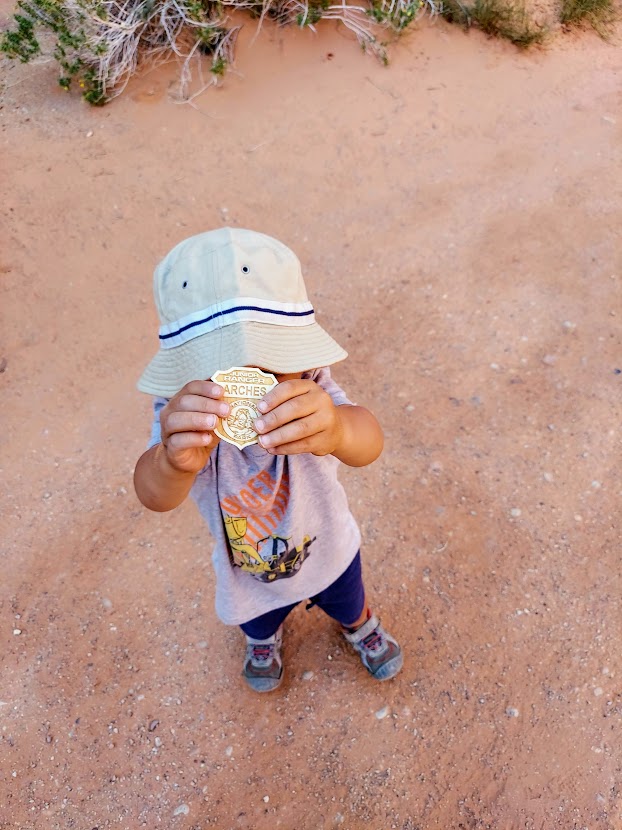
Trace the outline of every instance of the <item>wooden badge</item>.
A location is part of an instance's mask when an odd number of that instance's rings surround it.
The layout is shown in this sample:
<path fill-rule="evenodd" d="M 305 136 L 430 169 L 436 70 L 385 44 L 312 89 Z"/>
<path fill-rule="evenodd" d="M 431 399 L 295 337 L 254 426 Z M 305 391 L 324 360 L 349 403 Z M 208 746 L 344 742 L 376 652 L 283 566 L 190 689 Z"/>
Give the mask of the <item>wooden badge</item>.
<path fill-rule="evenodd" d="M 218 419 L 214 432 L 223 440 L 236 446 L 240 449 L 258 442 L 258 437 L 253 428 L 253 422 L 260 414 L 257 409 L 257 402 L 278 383 L 274 375 L 249 367 L 232 367 L 228 370 L 215 373 L 211 379 L 225 389 L 223 398 L 230 406 L 230 413 L 228 417 Z"/>

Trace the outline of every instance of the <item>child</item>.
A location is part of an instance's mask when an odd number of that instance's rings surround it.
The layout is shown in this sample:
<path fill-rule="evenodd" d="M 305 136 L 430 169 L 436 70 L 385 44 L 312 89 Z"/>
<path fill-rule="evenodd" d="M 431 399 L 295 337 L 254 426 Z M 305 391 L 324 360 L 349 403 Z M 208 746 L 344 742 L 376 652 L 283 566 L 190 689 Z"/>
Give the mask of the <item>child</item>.
<path fill-rule="evenodd" d="M 192 494 L 215 542 L 216 610 L 223 623 L 240 625 L 247 639 L 243 675 L 252 689 L 263 693 L 278 688 L 283 676 L 281 649 L 283 621 L 299 602 L 308 598 L 341 624 L 343 632 L 374 679 L 388 680 L 402 669 L 402 650 L 367 607 L 361 574 L 360 533 L 337 478 L 338 462 L 361 467 L 374 461 L 382 451 L 383 437 L 378 421 L 367 409 L 351 404 L 325 368 L 347 357 L 346 352 L 317 324 L 307 296 L 298 259 L 289 249 L 273 238 L 248 230 L 224 228 L 185 239 L 166 256 L 154 273 L 154 292 L 160 319 L 160 350 L 144 371 L 137 388 L 155 396 L 151 446 L 140 458 L 135 469 L 135 488 L 140 501 L 151 510 L 170 511 Z M 275 374 L 278 384 L 261 399 L 253 426 L 259 442 L 241 449 L 219 439 L 214 430 L 217 420 L 230 414 L 221 386 L 209 380 L 216 372 L 236 366 L 257 368 Z"/>

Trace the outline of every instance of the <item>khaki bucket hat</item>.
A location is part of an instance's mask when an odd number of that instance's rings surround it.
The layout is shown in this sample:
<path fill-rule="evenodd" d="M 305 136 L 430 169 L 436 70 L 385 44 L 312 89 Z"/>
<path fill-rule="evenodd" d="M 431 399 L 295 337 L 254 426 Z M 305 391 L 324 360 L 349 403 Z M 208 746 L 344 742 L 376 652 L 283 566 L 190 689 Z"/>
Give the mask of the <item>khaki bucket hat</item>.
<path fill-rule="evenodd" d="M 173 397 L 188 381 L 209 378 L 217 371 L 236 366 L 251 366 L 278 373 L 299 372 L 334 364 L 346 358 L 347 354 L 315 320 L 314 310 L 307 295 L 298 258 L 291 250 L 274 238 L 257 232 L 235 228 L 223 228 L 195 235 L 181 242 L 159 263 L 154 274 L 154 295 L 160 322 L 158 352 L 145 369 L 137 385 L 140 391 L 167 398 Z"/>

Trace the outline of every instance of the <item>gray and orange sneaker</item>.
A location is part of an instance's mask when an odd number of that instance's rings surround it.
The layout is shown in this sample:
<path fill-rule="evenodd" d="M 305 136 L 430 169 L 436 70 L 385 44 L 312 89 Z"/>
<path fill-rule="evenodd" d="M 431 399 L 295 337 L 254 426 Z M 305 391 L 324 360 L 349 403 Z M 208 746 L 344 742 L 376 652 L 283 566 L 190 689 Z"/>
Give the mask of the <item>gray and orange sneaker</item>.
<path fill-rule="evenodd" d="M 246 636 L 247 645 L 243 670 L 242 674 L 250 687 L 255 691 L 260 693 L 273 691 L 281 684 L 283 677 L 283 666 L 281 653 L 283 626 L 282 624 L 273 636 L 264 640 L 255 640 Z"/>
<path fill-rule="evenodd" d="M 403 665 L 403 658 L 401 648 L 394 638 L 385 631 L 376 615 L 372 613 L 367 620 L 355 630 L 342 629 L 344 637 L 353 647 L 357 651 L 364 666 L 375 679 L 382 681 L 393 678 L 401 669 Z"/>

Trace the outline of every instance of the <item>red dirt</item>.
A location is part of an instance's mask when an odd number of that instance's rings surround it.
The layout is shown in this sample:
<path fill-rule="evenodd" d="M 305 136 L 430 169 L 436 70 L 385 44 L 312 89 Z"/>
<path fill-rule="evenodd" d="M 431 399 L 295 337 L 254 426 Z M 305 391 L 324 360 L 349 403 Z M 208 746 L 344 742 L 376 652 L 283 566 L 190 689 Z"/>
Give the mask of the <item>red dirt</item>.
<path fill-rule="evenodd" d="M 545 51 L 523 52 L 437 23 L 424 23 L 393 48 L 389 69 L 363 57 L 350 37 L 327 26 L 319 34 L 265 29 L 252 46 L 250 23 L 239 41 L 237 71 L 188 106 L 173 103 L 174 65 L 138 77 L 109 107 L 94 110 L 57 88 L 54 63 L 5 67 L 2 106 L 2 373 L 2 680 L 0 688 L 0 828 L 56 830 L 124 827 L 387 830 L 615 830 L 622 827 L 620 594 L 620 431 L 622 392 L 620 43 L 560 34 Z M 255 228 L 279 237 L 299 253 L 321 321 L 351 352 L 334 373 L 354 399 L 375 409 L 386 430 L 387 448 L 376 465 L 342 474 L 364 534 L 366 575 L 375 606 L 406 648 L 405 671 L 388 685 L 367 679 L 327 618 L 297 609 L 286 632 L 287 683 L 268 699 L 248 692 L 239 676 L 242 636 L 214 618 L 209 541 L 191 503 L 166 516 L 147 513 L 132 494 L 131 471 L 147 440 L 150 402 L 133 385 L 157 344 L 150 275 L 157 260 L 182 237 L 225 223 Z"/>

